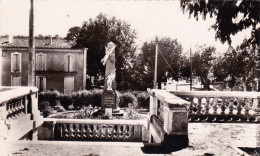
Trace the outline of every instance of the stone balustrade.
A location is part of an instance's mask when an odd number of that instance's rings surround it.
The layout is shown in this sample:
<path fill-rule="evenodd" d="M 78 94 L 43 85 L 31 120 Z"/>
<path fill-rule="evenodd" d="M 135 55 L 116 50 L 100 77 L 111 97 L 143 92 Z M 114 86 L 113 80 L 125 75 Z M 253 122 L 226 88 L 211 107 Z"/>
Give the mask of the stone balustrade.
<path fill-rule="evenodd" d="M 81 119 L 45 119 L 45 122 L 39 130 L 39 139 L 44 140 L 67 140 L 96 141 L 142 141 L 143 135 L 142 133 L 144 128 L 147 127 L 147 120 L 103 120 Z"/>
<path fill-rule="evenodd" d="M 251 92 L 217 91 L 174 91 L 173 94 L 184 99 L 190 103 L 189 108 L 189 122 L 260 122 L 260 93 L 256 92 Z"/>
<path fill-rule="evenodd" d="M 20 139 L 27 134 L 33 134 L 34 136 L 35 137 L 30 136 L 30 138 L 36 139 L 37 138 L 35 133 L 30 133 L 32 131 L 38 126 L 41 124 L 41 120 L 37 120 L 41 118 L 40 113 L 38 109 L 38 89 L 34 87 L 0 87 L 0 114 L 1 118 L 0 123 L 0 128 L 2 131 L 0 138 L 3 138 L 11 140 L 16 140 Z"/>

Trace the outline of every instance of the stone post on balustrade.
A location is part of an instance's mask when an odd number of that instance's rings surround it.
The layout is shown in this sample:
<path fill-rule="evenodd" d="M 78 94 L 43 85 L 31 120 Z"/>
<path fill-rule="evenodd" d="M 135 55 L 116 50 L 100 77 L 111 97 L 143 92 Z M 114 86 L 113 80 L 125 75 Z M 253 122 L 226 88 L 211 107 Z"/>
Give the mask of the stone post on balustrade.
<path fill-rule="evenodd" d="M 40 111 L 38 109 L 38 94 L 39 93 L 35 92 L 30 91 L 29 100 L 31 103 L 30 102 L 31 108 L 31 110 L 33 123 L 32 136 L 32 140 L 38 140 L 38 128 L 43 122 L 43 118 L 40 114 Z"/>
<path fill-rule="evenodd" d="M 164 111 L 163 115 L 164 119 L 164 124 L 163 128 L 168 135 L 165 138 L 164 143 L 166 146 L 175 147 L 179 147 L 184 148 L 182 147 L 187 147 L 189 142 L 188 139 L 188 109 L 189 104 L 187 101 L 180 99 L 177 96 L 176 99 L 169 99 L 168 103 L 166 98 L 166 102 L 164 105 Z"/>
<path fill-rule="evenodd" d="M 178 97 L 173 94 L 168 92 L 164 90 L 152 90 L 148 89 L 150 96 L 150 132 L 153 139 L 149 141 L 151 142 L 160 143 L 166 148 L 170 150 L 177 147 L 178 148 L 182 148 L 187 147 L 189 142 L 188 139 L 188 108 L 190 104 L 189 102 Z M 160 115 L 158 115 L 158 101 L 160 101 L 160 110 L 163 109 L 160 112 Z M 157 120 L 163 120 L 159 122 L 163 122 L 163 126 L 159 126 L 161 125 Z M 161 119 L 161 114 L 162 116 L 163 119 Z"/>

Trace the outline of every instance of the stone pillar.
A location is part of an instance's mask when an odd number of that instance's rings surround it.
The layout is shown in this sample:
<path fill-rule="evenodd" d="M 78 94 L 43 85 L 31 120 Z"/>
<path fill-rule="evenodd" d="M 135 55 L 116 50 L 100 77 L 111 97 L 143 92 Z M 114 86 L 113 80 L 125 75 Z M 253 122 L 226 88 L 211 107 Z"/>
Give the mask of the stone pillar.
<path fill-rule="evenodd" d="M 164 131 L 168 134 L 165 138 L 163 145 L 170 148 L 175 147 L 181 147 L 179 148 L 187 147 L 188 145 L 188 112 L 186 106 L 179 106 L 181 105 L 168 107 L 167 104 L 164 107 L 164 128 L 163 126 Z"/>
<path fill-rule="evenodd" d="M 158 101 L 156 97 L 154 96 L 154 92 L 153 95 L 150 95 L 150 117 L 153 115 L 157 115 L 158 107 L 157 109 L 158 105 Z"/>
<path fill-rule="evenodd" d="M 40 116 L 40 111 L 38 109 L 38 93 L 32 93 L 32 91 L 29 97 L 31 98 L 30 102 L 31 100 L 31 110 L 33 123 L 32 134 L 32 140 L 38 140 L 38 128 L 43 122 L 43 118 L 44 117 Z"/>

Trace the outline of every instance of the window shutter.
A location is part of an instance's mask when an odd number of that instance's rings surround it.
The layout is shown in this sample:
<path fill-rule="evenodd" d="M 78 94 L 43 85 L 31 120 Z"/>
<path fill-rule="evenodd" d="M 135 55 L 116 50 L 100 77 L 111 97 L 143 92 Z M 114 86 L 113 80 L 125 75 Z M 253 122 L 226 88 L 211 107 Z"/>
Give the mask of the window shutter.
<path fill-rule="evenodd" d="M 37 54 L 36 61 L 36 70 L 41 70 L 40 66 L 41 64 L 41 54 L 39 54 L 38 56 Z"/>
<path fill-rule="evenodd" d="M 46 57 L 45 53 L 42 57 L 42 66 L 43 66 L 42 70 L 45 71 L 46 71 Z"/>
<path fill-rule="evenodd" d="M 44 77 L 43 80 L 43 91 L 46 91 L 46 77 Z"/>
<path fill-rule="evenodd" d="M 66 55 L 64 61 L 64 69 L 67 73 L 69 71 L 68 66 L 68 57 L 70 56 Z"/>

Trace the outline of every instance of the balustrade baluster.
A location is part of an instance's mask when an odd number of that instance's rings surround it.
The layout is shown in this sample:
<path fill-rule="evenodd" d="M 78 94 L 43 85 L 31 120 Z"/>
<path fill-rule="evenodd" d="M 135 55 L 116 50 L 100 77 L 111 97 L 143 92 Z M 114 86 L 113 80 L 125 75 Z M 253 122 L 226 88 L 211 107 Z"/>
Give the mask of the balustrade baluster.
<path fill-rule="evenodd" d="M 70 138 L 74 138 L 75 136 L 74 124 L 69 124 L 69 128 L 70 126 L 69 131 L 69 136 Z"/>
<path fill-rule="evenodd" d="M 119 130 L 118 125 L 115 125 L 113 129 L 113 138 L 118 138 L 118 128 Z"/>
<path fill-rule="evenodd" d="M 207 115 L 209 114 L 210 104 L 210 98 L 206 98 L 205 112 L 204 114 Z"/>
<path fill-rule="evenodd" d="M 81 124 L 81 128 L 83 128 L 81 130 L 82 138 L 86 138 L 87 136 L 87 130 L 86 129 L 87 125 Z"/>
<path fill-rule="evenodd" d="M 237 121 L 241 121 L 241 117 L 242 113 L 241 115 L 242 107 L 242 99 L 238 98 L 240 99 L 237 99 L 237 114 L 236 115 L 238 116 L 239 120 Z"/>
<path fill-rule="evenodd" d="M 216 114 L 217 116 L 218 104 L 218 98 L 214 98 L 214 102 L 213 100 L 214 103 L 212 109 L 213 107 L 213 115 L 215 116 L 213 121 L 216 121 L 217 119 Z"/>
<path fill-rule="evenodd" d="M 245 110 L 245 114 L 244 114 L 247 120 L 248 122 L 250 117 L 248 116 L 250 116 L 249 113 L 250 108 L 249 104 L 249 100 L 247 99 L 244 100 L 245 104 L 244 109 Z"/>
<path fill-rule="evenodd" d="M 253 101 L 254 112 L 255 118 L 255 122 L 259 122 L 260 120 L 260 99 L 256 98 L 254 98 Z"/>
<path fill-rule="evenodd" d="M 63 129 L 64 133 L 64 137 L 67 138 L 69 137 L 69 133 L 68 126 L 70 125 L 64 124 L 63 125 L 64 131 Z"/>

